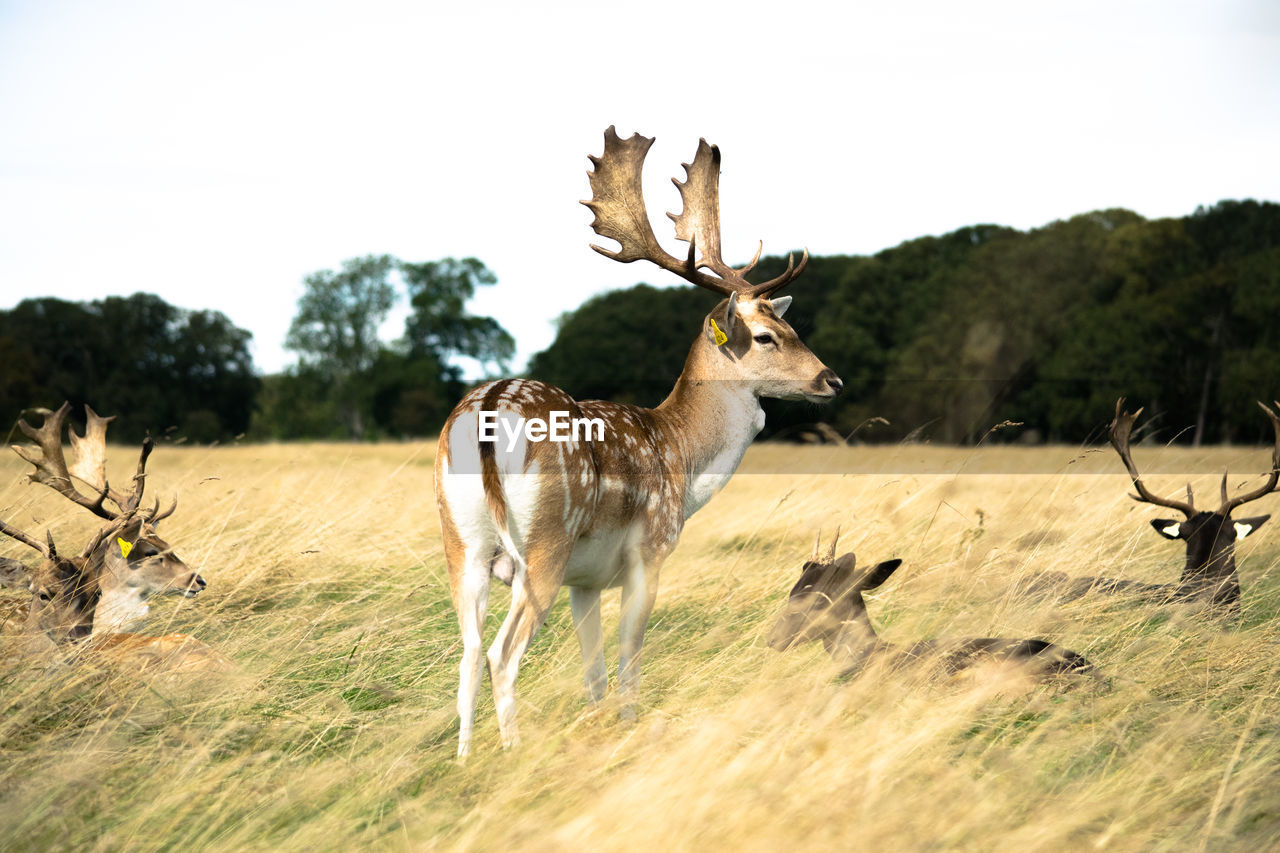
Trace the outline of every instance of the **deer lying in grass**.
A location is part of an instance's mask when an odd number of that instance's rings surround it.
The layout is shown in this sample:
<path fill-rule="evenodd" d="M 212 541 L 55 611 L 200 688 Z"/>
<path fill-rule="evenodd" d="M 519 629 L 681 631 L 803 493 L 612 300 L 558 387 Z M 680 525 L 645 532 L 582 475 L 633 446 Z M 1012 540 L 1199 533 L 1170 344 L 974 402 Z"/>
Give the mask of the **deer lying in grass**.
<path fill-rule="evenodd" d="M 132 520 L 126 516 L 101 528 L 77 557 L 59 555 L 51 535 L 47 533 L 45 544 L 0 521 L 0 532 L 34 548 L 45 559 L 28 571 L 31 596 L 24 613 L 13 613 L 9 621 L 21 636 L 23 649 L 28 654 L 74 649 L 84 655 L 143 669 L 160 668 L 168 672 L 194 670 L 221 670 L 231 668 L 231 662 L 222 654 L 189 635 L 173 634 L 158 637 L 98 630 L 97 618 L 114 594 L 132 596 L 132 592 L 113 592 L 103 585 L 104 571 L 91 557 L 103 542 L 117 536 Z"/>
<path fill-rule="evenodd" d="M 576 401 L 562 390 L 533 380 L 504 380 L 480 386 L 460 401 L 441 432 L 435 470 L 435 486 L 451 592 L 463 639 L 458 696 L 460 758 L 468 753 L 482 665 L 482 639 L 491 575 L 510 575 L 513 603 L 487 655 L 503 745 L 517 742 L 515 687 L 520 659 L 544 621 L 560 587 L 567 584 L 591 700 L 602 699 L 607 684 L 600 613 L 601 590 L 621 586 L 619 690 L 627 696 L 637 685 L 644 632 L 655 601 L 660 568 L 677 543 L 685 521 L 727 483 L 764 421 L 760 397 L 828 401 L 843 384 L 803 343 L 782 317 L 792 298 L 771 296 L 802 272 L 808 257 L 773 280 L 753 285 L 745 279 L 756 261 L 736 270 L 722 260 L 718 202 L 719 150 L 703 141 L 678 188 L 685 207 L 674 219 L 677 237 L 690 245 L 687 258 L 672 257 L 659 245 L 648 220 L 640 183 L 644 159 L 653 139 L 636 135 L 624 140 L 610 127 L 590 178 L 595 233 L 618 243 L 620 249 L 592 248 L 622 263 L 645 259 L 725 298 L 704 318 L 673 391 L 656 410 L 601 401 Z M 547 441 L 547 424 L 557 415 L 599 422 L 603 435 Z M 522 439 L 498 443 L 482 436 L 486 416 L 526 430 Z"/>
<path fill-rule="evenodd" d="M 16 453 L 36 468 L 27 479 L 45 485 L 108 522 L 122 522 L 113 536 L 102 539 L 89 557 L 103 593 L 94 621 L 95 634 L 133 630 L 144 625 L 150 609 L 148 598 L 163 593 L 193 597 L 206 587 L 205 579 L 188 567 L 174 552 L 170 544 L 159 536 L 155 527 L 177 509 L 176 497 L 166 510 L 160 511 L 158 500 L 150 509 L 138 509 L 145 486 L 147 460 L 155 445 L 149 437 L 143 442 L 132 493 L 127 496 L 110 487 L 105 474 L 107 424 L 115 417 L 101 418 L 86 404 L 86 426 L 84 438 L 68 427 L 68 439 L 76 460 L 69 466 L 62 445 L 62 433 L 71 404 L 65 403 L 58 411 L 47 416 L 38 430 L 22 419 L 17 423 L 22 432 L 35 442 L 35 446 L 13 446 Z M 77 488 L 76 481 L 86 484 L 93 493 L 85 494 Z"/>
<path fill-rule="evenodd" d="M 1239 612 L 1241 593 L 1235 562 L 1235 544 L 1258 529 L 1271 515 L 1235 519 L 1232 514 L 1236 508 L 1276 491 L 1280 473 L 1280 418 L 1274 410 L 1259 402 L 1260 406 L 1270 419 L 1275 437 L 1271 469 L 1265 482 L 1255 490 L 1229 498 L 1226 471 L 1221 481 L 1221 505 L 1213 512 L 1196 510 L 1191 485 L 1187 485 L 1185 502 L 1157 496 L 1144 485 L 1132 458 L 1129 444 L 1131 431 L 1142 409 L 1131 414 L 1123 411 L 1124 398 L 1119 398 L 1109 432 L 1110 441 L 1122 460 L 1138 494 L 1130 496 L 1135 500 L 1174 509 L 1183 514 L 1183 519 L 1153 519 L 1150 524 L 1164 538 L 1184 541 L 1186 548 L 1185 567 L 1177 583 L 1154 584 L 1104 577 L 1071 577 L 1061 572 L 1048 573 L 1034 580 L 1030 588 L 1032 592 L 1053 591 L 1065 600 L 1073 600 L 1091 592 L 1127 595 L 1160 602 L 1179 601 L 1203 602 L 1224 612 Z"/>
<path fill-rule="evenodd" d="M 879 639 L 869 619 L 863 593 L 880 587 L 900 566 L 901 560 L 888 560 L 865 569 L 858 569 L 853 552 L 834 558 L 838 530 L 824 559 L 818 557 L 819 541 L 815 541 L 813 556 L 802 566 L 800 578 L 792 588 L 785 609 L 771 631 L 767 643 L 779 652 L 810 641 L 820 641 L 835 661 L 845 667 L 844 674 L 855 673 L 878 657 L 899 664 L 918 662 L 938 664 L 951 674 L 988 661 L 1013 662 L 1039 678 L 1074 672 L 1091 672 L 1094 666 L 1080 654 L 1040 639 L 974 638 L 924 641 L 907 646 L 898 646 Z"/>
<path fill-rule="evenodd" d="M 92 636 L 82 647 L 109 659 L 147 666 L 161 662 L 166 669 L 223 668 L 227 658 L 185 634 L 156 637 L 120 632 L 123 627 L 140 627 L 149 612 L 148 598 L 158 594 L 178 594 L 192 598 L 207 586 L 203 578 L 189 568 L 155 532 L 154 525 L 176 509 L 176 499 L 166 512 L 139 510 L 146 479 L 145 465 L 154 446 L 149 436 L 143 443 L 132 492 L 127 496 L 112 489 L 105 478 L 105 420 L 87 406 L 88 425 L 84 439 L 69 431 L 77 463 L 67 466 L 59 438 L 70 404 L 66 404 L 37 430 L 20 420 L 19 425 L 39 448 L 14 447 L 21 457 L 37 466 L 30 479 L 45 484 L 109 522 L 95 534 L 79 557 L 60 557 L 48 531 L 45 544 L 0 521 L 0 532 L 36 550 L 44 559 L 36 568 L 21 572 L 22 564 L 11 560 L 7 562 L 6 586 L 24 573 L 32 598 L 9 613 L 5 624 L 20 627 L 27 650 L 56 648 Z M 89 497 L 75 489 L 72 476 L 93 486 L 98 496 Z M 116 507 L 115 511 L 102 505 L 108 498 Z"/>

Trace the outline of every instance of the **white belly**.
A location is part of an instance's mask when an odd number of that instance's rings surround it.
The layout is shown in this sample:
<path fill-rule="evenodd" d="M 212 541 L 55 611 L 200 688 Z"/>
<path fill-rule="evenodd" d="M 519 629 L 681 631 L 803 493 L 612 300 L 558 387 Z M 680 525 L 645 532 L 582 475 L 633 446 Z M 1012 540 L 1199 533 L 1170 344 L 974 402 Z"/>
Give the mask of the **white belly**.
<path fill-rule="evenodd" d="M 627 551 L 628 540 L 638 528 L 638 524 L 631 527 L 610 529 L 580 538 L 577 542 L 566 566 L 563 585 L 589 589 L 603 589 L 620 585 Z"/>

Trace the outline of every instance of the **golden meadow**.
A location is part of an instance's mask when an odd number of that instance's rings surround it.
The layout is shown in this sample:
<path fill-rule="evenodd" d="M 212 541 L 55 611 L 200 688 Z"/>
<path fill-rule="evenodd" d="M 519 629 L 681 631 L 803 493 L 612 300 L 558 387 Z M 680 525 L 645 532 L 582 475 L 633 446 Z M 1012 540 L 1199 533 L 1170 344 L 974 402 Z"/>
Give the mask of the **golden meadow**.
<path fill-rule="evenodd" d="M 1109 850 L 1262 849 L 1280 845 L 1280 519 L 1260 528 L 1236 552 L 1244 595 L 1242 618 L 1224 624 L 1189 609 L 1099 597 L 1058 604 L 1018 593 L 1040 571 L 1111 575 L 1153 582 L 1177 579 L 1184 551 L 1153 533 L 1147 520 L 1169 512 L 1133 503 L 1115 454 L 1074 448 L 801 448 L 757 444 L 727 488 L 691 521 L 667 566 L 646 640 L 637 722 L 622 721 L 613 695 L 596 709 L 584 703 L 577 643 L 564 594 L 522 663 L 519 690 L 523 746 L 502 752 L 485 680 L 472 758 L 455 763 L 458 643 L 432 494 L 433 443 L 159 448 L 150 460 L 149 495 L 180 493 L 179 509 L 160 530 L 210 587 L 196 599 L 161 598 L 146 631 L 191 633 L 235 659 L 237 673 L 181 679 L 91 664 L 31 665 L 7 647 L 0 669 L 0 835 L 6 849 L 522 849 L 832 849 Z M 877 672 L 842 680 L 819 646 L 779 655 L 763 641 L 819 529 L 829 535 L 839 523 L 842 547 L 869 561 L 901 556 L 904 567 L 867 601 L 882 638 L 902 642 L 938 636 L 1044 637 L 1086 654 L 1105 676 L 1031 685 L 1012 680 Z M 79 549 L 93 528 L 90 518 L 47 489 L 23 484 L 20 459 L 0 458 L 0 503 L 7 521 Z M 1135 450 L 1148 484 L 1167 495 L 1183 484 L 1172 472 L 1196 471 L 1197 492 L 1212 500 L 1224 465 L 1240 483 L 1267 467 L 1263 449 Z M 136 451 L 114 447 L 111 478 L 128 479 Z M 492 638 L 509 596 L 495 584 L 486 637 Z M 616 592 L 605 597 L 606 635 L 615 633 L 618 606 Z M 31 561 L 31 552 L 6 540 L 0 554 Z M 1266 497 L 1250 513 L 1276 512 L 1280 499 Z M 605 650 L 616 669 L 616 636 Z"/>

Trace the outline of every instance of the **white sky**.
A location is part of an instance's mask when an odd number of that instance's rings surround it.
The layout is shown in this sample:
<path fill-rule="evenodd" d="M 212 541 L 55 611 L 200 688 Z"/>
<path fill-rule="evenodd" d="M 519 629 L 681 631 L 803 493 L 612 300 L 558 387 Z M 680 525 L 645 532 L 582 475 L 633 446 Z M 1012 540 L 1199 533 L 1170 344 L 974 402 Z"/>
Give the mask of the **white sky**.
<path fill-rule="evenodd" d="M 370 252 L 416 261 L 476 255 L 500 277 L 470 308 L 496 317 L 519 341 L 518 365 L 553 339 L 552 318 L 604 288 L 676 280 L 646 264 L 619 265 L 591 252 L 587 153 L 600 154 L 605 126 L 657 136 L 646 171 L 646 195 L 659 239 L 678 252 L 665 211 L 680 209 L 671 183 L 703 135 L 723 149 L 722 208 L 726 260 L 744 261 L 763 238 L 766 252 L 871 253 L 914 237 L 986 221 L 1026 228 L 1089 210 L 1120 205 L 1150 217 L 1183 215 L 1224 198 L 1280 199 L 1280 2 L 844 2 L 451 3 L 19 2 L 0 0 L 0 308 L 37 295 L 79 300 L 148 290 L 183 308 L 216 308 L 253 333 L 256 364 L 271 373 L 294 360 L 281 345 L 306 274 Z"/>

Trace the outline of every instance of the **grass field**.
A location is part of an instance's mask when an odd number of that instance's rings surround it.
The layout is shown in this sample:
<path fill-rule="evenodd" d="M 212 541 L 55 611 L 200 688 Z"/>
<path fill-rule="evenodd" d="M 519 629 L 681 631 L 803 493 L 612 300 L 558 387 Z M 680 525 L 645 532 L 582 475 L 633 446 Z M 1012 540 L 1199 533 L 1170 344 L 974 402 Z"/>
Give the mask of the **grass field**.
<path fill-rule="evenodd" d="M 1182 568 L 1182 546 L 1159 538 L 1146 522 L 1169 512 L 1132 503 L 1116 456 L 1073 449 L 753 448 L 727 489 L 691 520 L 665 574 L 646 642 L 638 722 L 621 721 L 614 700 L 592 710 L 583 702 L 578 651 L 564 594 L 524 661 L 519 683 L 522 748 L 502 752 L 485 680 L 472 759 L 457 765 L 454 696 L 460 651 L 432 497 L 433 444 L 160 447 L 151 459 L 149 489 L 182 501 L 161 532 L 210 585 L 196 600 L 166 599 L 155 607 L 148 633 L 187 631 L 234 658 L 238 673 L 185 681 L 77 664 L 35 668 L 7 651 L 0 665 L 0 843 L 5 849 L 673 849 L 1066 850 L 1265 849 L 1280 846 L 1280 520 L 1264 527 L 1237 551 L 1244 596 L 1242 620 L 1225 626 L 1186 610 L 1098 598 L 1065 603 L 1030 600 L 1016 590 L 1043 569 L 1171 582 Z M 842 524 L 842 545 L 868 561 L 902 556 L 905 567 L 868 599 L 872 620 L 890 642 L 938 636 L 1044 636 L 1089 656 L 1107 677 L 1043 685 L 879 672 L 842 682 L 819 646 L 778 655 L 763 641 L 819 527 L 828 534 Z M 0 512 L 28 532 L 50 525 L 65 550 L 82 546 L 92 525 L 44 487 L 22 485 L 19 459 L 0 458 Z M 1177 470 L 1260 472 L 1268 460 L 1261 449 L 1139 450 L 1138 460 L 1154 489 L 1172 494 Z M 487 638 L 505 612 L 507 590 L 494 585 Z M 134 451 L 112 449 L 113 479 L 126 480 Z M 605 600 L 606 634 L 615 632 L 618 604 L 616 593 Z M 1197 491 L 1214 503 L 1216 477 L 1196 474 Z M 1246 515 L 1277 511 L 1280 497 L 1251 504 Z M 0 554 L 28 560 L 30 552 L 6 540 Z M 616 635 L 605 652 L 616 668 Z"/>

